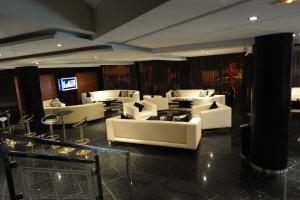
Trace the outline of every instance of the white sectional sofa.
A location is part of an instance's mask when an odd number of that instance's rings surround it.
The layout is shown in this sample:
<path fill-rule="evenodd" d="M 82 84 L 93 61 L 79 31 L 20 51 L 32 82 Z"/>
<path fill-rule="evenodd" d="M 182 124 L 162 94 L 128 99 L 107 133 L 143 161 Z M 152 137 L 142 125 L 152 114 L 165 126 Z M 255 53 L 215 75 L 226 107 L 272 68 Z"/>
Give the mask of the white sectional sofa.
<path fill-rule="evenodd" d="M 72 124 L 86 117 L 88 121 L 104 118 L 104 108 L 103 103 L 99 102 L 100 103 L 93 103 L 81 105 L 77 105 L 61 107 L 44 107 L 44 109 L 45 115 L 54 114 L 55 114 L 61 111 L 73 111 L 73 113 L 68 115 L 64 115 L 64 123 L 67 124 Z M 60 120 L 55 124 L 61 124 L 61 120 Z"/>
<path fill-rule="evenodd" d="M 171 101 L 177 99 L 192 99 L 193 101 L 193 105 L 199 105 L 212 102 L 215 101 L 217 102 L 225 105 L 226 103 L 226 99 L 225 95 L 215 95 L 211 97 L 208 96 L 204 97 L 200 97 L 200 92 L 204 90 L 198 89 L 179 89 L 181 90 L 176 90 L 176 96 L 172 96 L 172 94 L 173 90 L 171 90 L 166 93 L 166 97 Z M 214 89 L 207 89 L 212 93 L 214 93 Z"/>
<path fill-rule="evenodd" d="M 123 102 L 121 103 L 125 103 L 135 101 L 140 101 L 140 92 L 136 90 L 124 90 L 118 89 L 116 90 L 109 90 L 97 91 L 89 92 L 90 96 L 91 97 L 87 97 L 87 93 L 82 93 L 81 96 L 82 100 L 82 104 L 90 103 L 99 101 L 111 98 L 118 99 L 116 100 Z M 123 97 L 120 96 L 120 92 L 123 91 L 127 91 L 130 93 L 129 96 Z"/>
<path fill-rule="evenodd" d="M 144 107 L 142 111 L 140 112 L 138 108 L 135 105 L 134 107 L 135 102 L 125 103 L 123 105 L 123 114 L 125 115 L 129 115 L 133 117 L 133 119 L 146 119 L 149 117 L 153 116 L 157 116 L 157 108 L 155 104 L 147 102 L 148 101 L 139 101 L 138 103 L 142 104 Z"/>
<path fill-rule="evenodd" d="M 157 110 L 159 111 L 164 110 L 168 110 L 169 108 L 169 99 L 167 98 L 165 98 L 161 96 L 155 96 L 151 97 L 150 95 L 144 95 L 143 98 L 145 101 L 155 104 L 157 106 Z"/>
<path fill-rule="evenodd" d="M 195 117 L 200 117 L 201 119 L 201 125 L 202 129 L 208 129 L 223 128 L 227 128 L 232 126 L 232 109 L 229 107 L 225 105 L 218 103 L 217 104 L 218 108 L 212 109 L 209 107 L 213 104 L 211 103 L 195 106 L 192 107 L 192 116 Z"/>
<path fill-rule="evenodd" d="M 171 147 L 183 148 L 188 149 L 197 149 L 201 136 L 201 118 L 193 118 L 188 122 L 161 121 L 159 120 L 144 120 L 122 119 L 118 116 L 106 120 L 107 136 L 108 141 L 112 141 L 141 144 L 162 146 Z"/>
<path fill-rule="evenodd" d="M 52 107 L 51 104 L 51 103 L 53 100 L 54 99 L 50 99 L 48 100 L 44 100 L 43 102 L 43 106 L 44 108 L 51 107 Z M 61 102 L 59 107 L 64 107 L 67 105 L 63 103 L 62 104 Z"/>
<path fill-rule="evenodd" d="M 300 98 L 300 87 L 294 87 L 293 89 L 292 87 L 291 94 L 291 101 L 297 101 L 298 100 L 299 102 Z"/>

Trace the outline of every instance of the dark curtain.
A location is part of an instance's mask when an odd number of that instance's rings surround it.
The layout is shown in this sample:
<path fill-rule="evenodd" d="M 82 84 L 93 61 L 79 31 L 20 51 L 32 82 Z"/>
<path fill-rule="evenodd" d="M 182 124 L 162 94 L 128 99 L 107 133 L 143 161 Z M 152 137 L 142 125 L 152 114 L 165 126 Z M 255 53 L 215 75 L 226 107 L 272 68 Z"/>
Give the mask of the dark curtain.
<path fill-rule="evenodd" d="M 165 95 L 165 93 L 171 89 L 180 88 L 189 88 L 189 76 L 188 63 L 184 61 L 147 61 L 138 63 L 139 69 L 140 87 L 144 95 L 145 94 L 156 94 Z"/>
<path fill-rule="evenodd" d="M 292 87 L 300 87 L 300 46 L 296 46 L 294 50 L 294 59 L 293 61 L 294 63 L 292 67 Z"/>
<path fill-rule="evenodd" d="M 103 80 L 103 88 L 104 90 L 115 89 L 137 89 L 137 78 L 136 80 L 137 74 L 135 65 L 118 65 L 116 66 L 102 66 Z"/>
<path fill-rule="evenodd" d="M 218 55 L 212 56 L 198 57 L 188 58 L 188 60 L 191 72 L 191 88 L 198 89 L 207 89 L 211 88 L 215 89 L 217 94 L 222 94 L 233 95 L 236 100 L 241 95 L 243 74 L 243 69 L 245 66 L 245 56 L 242 52 L 238 54 Z"/>

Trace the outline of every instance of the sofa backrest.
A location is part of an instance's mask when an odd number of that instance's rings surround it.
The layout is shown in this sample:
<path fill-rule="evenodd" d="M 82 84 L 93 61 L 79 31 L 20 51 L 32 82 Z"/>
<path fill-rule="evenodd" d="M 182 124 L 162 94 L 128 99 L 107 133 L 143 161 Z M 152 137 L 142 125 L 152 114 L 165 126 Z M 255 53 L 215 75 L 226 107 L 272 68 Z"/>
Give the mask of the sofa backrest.
<path fill-rule="evenodd" d="M 119 97 L 119 96 L 121 89 L 117 89 L 119 90 L 107 90 L 97 91 L 89 92 L 95 101 L 96 100 L 97 100 L 109 97 L 110 98 L 115 98 Z M 138 92 L 137 90 L 127 90 L 129 91 Z"/>
<path fill-rule="evenodd" d="M 101 102 L 97 103 L 93 103 L 80 105 L 76 105 L 63 107 L 48 107 L 44 108 L 45 113 L 46 115 L 53 114 L 54 114 L 61 111 L 74 111 L 71 114 L 64 116 L 64 121 L 67 125 L 68 124 L 74 123 L 85 117 L 89 118 L 88 119 L 88 121 L 104 117 L 104 112 L 103 103 Z"/>
<path fill-rule="evenodd" d="M 176 90 L 179 92 L 179 96 L 182 97 L 199 97 L 201 89 L 182 89 L 180 90 Z M 208 89 L 207 90 L 215 92 L 214 91 L 216 90 L 212 89 Z"/>

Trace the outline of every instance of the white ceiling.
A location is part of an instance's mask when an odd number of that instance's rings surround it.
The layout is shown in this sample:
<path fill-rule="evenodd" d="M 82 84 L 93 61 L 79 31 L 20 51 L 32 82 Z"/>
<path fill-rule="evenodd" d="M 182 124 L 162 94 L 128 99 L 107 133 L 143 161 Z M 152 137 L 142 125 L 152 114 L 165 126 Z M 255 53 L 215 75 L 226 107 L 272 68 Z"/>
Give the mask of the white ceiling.
<path fill-rule="evenodd" d="M 300 1 L 290 5 L 280 6 L 272 4 L 273 0 L 174 0 L 170 0 L 165 3 L 96 38 L 90 40 L 77 37 L 65 37 L 61 35 L 57 35 L 53 38 L 34 41 L 20 42 L 14 45 L 0 46 L 0 68 L 5 68 L 33 64 L 38 60 L 39 66 L 88 66 L 122 62 L 126 63 L 134 61 L 160 59 L 181 60 L 187 57 L 243 52 L 252 45 L 254 36 L 284 32 L 300 33 Z M 82 33 L 93 35 L 94 33 L 90 26 L 83 26 L 81 21 L 77 23 L 77 18 L 72 15 L 72 9 L 66 15 L 59 12 L 68 12 L 61 8 L 52 12 L 43 19 L 25 18 L 20 21 L 21 17 L 0 9 L 0 39 L 26 33 L 48 29 L 55 29 L 63 27 L 67 31 Z M 114 51 L 98 51 L 75 53 L 68 55 L 59 55 L 48 57 L 30 58 L 12 61 L 1 62 L 1 59 L 32 54 L 99 45 L 104 44 L 118 44 L 113 46 Z M 91 6 L 91 17 L 93 11 L 103 0 L 81 0 Z M 259 20 L 255 22 L 248 21 L 249 17 L 254 15 L 259 16 Z M 85 21 L 89 19 L 88 9 L 84 7 Z M 61 25 L 53 25 L 54 20 L 58 20 L 63 17 Z M 53 19 L 47 19 L 54 14 L 60 15 Z M 57 42 L 64 45 L 60 48 L 56 47 Z M 80 7 L 80 1 L 76 0 L 78 5 Z M 298 33 L 296 39 L 300 38 Z M 73 6 L 76 14 L 76 7 Z"/>

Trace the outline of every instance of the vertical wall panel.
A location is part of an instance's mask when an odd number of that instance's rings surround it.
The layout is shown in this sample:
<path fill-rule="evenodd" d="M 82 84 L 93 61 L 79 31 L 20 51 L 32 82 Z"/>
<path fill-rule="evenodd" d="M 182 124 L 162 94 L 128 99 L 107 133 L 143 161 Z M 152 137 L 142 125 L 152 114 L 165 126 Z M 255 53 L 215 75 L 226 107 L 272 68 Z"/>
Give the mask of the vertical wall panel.
<path fill-rule="evenodd" d="M 77 93 L 78 102 L 81 103 L 81 93 L 89 92 L 90 91 L 94 91 L 98 90 L 98 82 L 99 84 L 97 72 L 78 72 L 80 73 L 76 73 L 77 82 L 78 86 Z"/>
<path fill-rule="evenodd" d="M 46 100 L 56 98 L 57 96 L 56 83 L 55 76 L 50 74 L 51 75 L 40 75 L 40 83 L 42 95 L 42 100 Z"/>

